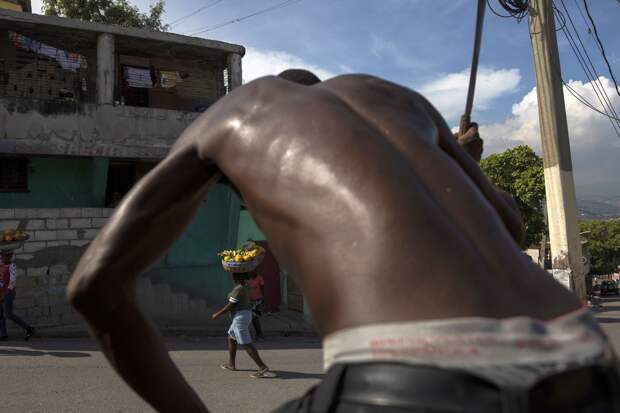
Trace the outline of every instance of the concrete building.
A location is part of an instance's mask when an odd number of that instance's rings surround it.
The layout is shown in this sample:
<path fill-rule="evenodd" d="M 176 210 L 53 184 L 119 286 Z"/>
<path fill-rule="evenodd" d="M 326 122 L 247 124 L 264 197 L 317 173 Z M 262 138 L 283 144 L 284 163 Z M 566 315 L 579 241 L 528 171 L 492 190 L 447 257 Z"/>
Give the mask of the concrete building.
<path fill-rule="evenodd" d="M 242 46 L 216 41 L 137 29 L 91 23 L 70 19 L 0 9 L 0 229 L 17 228 L 25 230 L 32 236 L 17 253 L 19 297 L 16 301 L 16 311 L 40 327 L 72 324 L 79 320 L 64 298 L 64 289 L 76 261 L 112 212 L 118 200 L 165 155 L 178 136 L 197 116 L 230 90 L 241 84 L 241 59 L 245 51 Z M 239 199 L 226 186 L 217 186 L 186 231 L 166 256 L 139 281 L 139 296 L 146 309 L 158 323 L 201 323 L 210 319 L 209 306 L 221 303 L 232 284 L 229 276 L 221 270 L 216 253 L 251 238 L 264 239 L 247 213 L 241 210 Z M 286 279 L 273 259 L 271 270 L 275 308 L 287 303 Z M 303 298 L 295 296 L 297 308 Z"/>

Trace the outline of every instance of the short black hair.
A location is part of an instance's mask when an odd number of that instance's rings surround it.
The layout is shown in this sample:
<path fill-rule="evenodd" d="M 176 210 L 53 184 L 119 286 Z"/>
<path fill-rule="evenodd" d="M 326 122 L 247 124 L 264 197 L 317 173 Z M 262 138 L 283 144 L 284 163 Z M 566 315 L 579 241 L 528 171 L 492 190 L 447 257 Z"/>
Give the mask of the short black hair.
<path fill-rule="evenodd" d="M 304 85 L 310 86 L 322 82 L 316 75 L 309 71 L 304 69 L 288 69 L 278 74 L 278 78 L 279 77 L 292 82 Z"/>

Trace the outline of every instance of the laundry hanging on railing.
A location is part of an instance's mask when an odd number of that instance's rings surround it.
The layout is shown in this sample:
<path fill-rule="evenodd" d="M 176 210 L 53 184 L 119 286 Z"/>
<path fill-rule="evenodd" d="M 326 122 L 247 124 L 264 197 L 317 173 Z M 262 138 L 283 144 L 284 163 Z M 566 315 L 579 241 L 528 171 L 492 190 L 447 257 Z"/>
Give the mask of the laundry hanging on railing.
<path fill-rule="evenodd" d="M 154 85 L 152 74 L 150 69 L 140 68 L 129 66 L 123 66 L 123 76 L 128 86 L 136 88 L 153 88 L 153 83 Z"/>
<path fill-rule="evenodd" d="M 161 70 L 163 71 L 159 71 L 159 77 L 160 81 L 159 83 L 162 88 L 171 88 L 176 86 L 178 82 L 182 81 L 182 80 L 178 72 L 172 71 L 165 71 Z"/>
<path fill-rule="evenodd" d="M 15 47 L 27 50 L 48 57 L 57 61 L 63 69 L 75 71 L 79 69 L 83 69 L 87 68 L 87 62 L 85 57 L 75 52 L 68 52 L 43 43 L 32 39 L 28 37 L 12 31 L 8 31 L 9 38 Z"/>

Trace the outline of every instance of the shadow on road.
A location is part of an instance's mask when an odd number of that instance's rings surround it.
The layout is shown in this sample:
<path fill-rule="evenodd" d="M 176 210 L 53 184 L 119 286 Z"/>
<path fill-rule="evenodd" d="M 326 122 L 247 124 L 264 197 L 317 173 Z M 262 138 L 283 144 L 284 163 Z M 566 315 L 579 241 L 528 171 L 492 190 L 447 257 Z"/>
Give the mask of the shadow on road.
<path fill-rule="evenodd" d="M 261 378 L 261 380 L 270 379 L 290 380 L 291 379 L 323 379 L 326 375 L 322 373 L 307 373 L 290 371 L 274 370 L 269 370 L 266 376 Z M 256 372 L 256 369 L 243 369 L 237 368 L 234 372 L 245 372 L 252 373 Z"/>
<path fill-rule="evenodd" d="M 87 353 L 80 352 L 64 351 L 40 351 L 20 349 L 0 349 L 0 356 L 45 356 L 47 355 L 55 357 L 64 358 L 72 358 L 91 357 L 91 355 Z"/>
<path fill-rule="evenodd" d="M 325 374 L 313 373 L 307 373 L 287 371 L 275 371 L 275 370 L 271 372 L 275 374 L 274 380 L 275 379 L 287 380 L 294 379 L 321 379 L 325 377 Z"/>
<path fill-rule="evenodd" d="M 92 338 L 35 338 L 27 342 L 16 341 L 7 343 L 6 347 L 23 349 L 25 351 L 34 351 L 38 350 L 47 353 L 55 352 L 59 353 L 76 351 L 79 352 L 98 352 L 102 350 Z M 171 351 L 222 351 L 226 350 L 226 343 L 224 337 L 169 337 L 164 339 L 167 348 Z M 256 347 L 260 350 L 312 349 L 321 349 L 321 343 L 318 338 L 300 337 L 270 337 L 255 343 Z"/>

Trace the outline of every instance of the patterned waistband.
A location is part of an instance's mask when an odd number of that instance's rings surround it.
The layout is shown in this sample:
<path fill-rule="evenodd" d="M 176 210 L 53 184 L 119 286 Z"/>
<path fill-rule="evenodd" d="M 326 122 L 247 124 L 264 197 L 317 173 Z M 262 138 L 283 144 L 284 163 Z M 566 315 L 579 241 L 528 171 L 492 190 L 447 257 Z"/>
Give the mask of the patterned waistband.
<path fill-rule="evenodd" d="M 581 309 L 548 322 L 526 317 L 518 317 L 503 319 L 477 318 L 463 318 L 415 322 L 404 322 L 362 326 L 337 332 L 325 337 L 323 342 L 324 354 L 324 366 L 326 370 L 335 363 L 353 363 L 373 361 L 392 361 L 470 371 L 489 375 L 506 374 L 501 372 L 502 368 L 508 368 L 515 377 L 514 369 L 530 372 L 529 376 L 518 380 L 531 381 L 551 371 L 558 371 L 573 366 L 591 365 L 615 357 L 606 337 L 597 321 L 587 309 Z"/>

